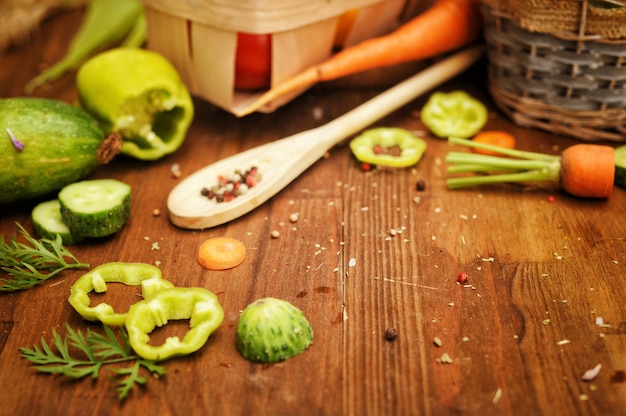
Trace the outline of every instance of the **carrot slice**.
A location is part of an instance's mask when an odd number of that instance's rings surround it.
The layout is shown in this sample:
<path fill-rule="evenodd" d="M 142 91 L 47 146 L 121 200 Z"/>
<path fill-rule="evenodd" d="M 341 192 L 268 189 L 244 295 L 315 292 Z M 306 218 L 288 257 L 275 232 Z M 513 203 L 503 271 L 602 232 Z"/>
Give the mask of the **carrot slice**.
<path fill-rule="evenodd" d="M 211 270 L 223 270 L 235 267 L 243 262 L 246 256 L 246 249 L 243 243 L 235 238 L 225 237 L 216 237 L 205 240 L 199 247 L 197 258 L 198 262 L 205 268 Z"/>
<path fill-rule="evenodd" d="M 472 142 L 487 144 L 496 146 L 507 149 L 514 149 L 516 145 L 516 140 L 514 136 L 509 133 L 502 131 L 484 131 L 475 135 Z M 472 149 L 475 153 L 487 155 L 501 156 L 502 154 L 496 151 L 479 148 L 474 148 Z"/>

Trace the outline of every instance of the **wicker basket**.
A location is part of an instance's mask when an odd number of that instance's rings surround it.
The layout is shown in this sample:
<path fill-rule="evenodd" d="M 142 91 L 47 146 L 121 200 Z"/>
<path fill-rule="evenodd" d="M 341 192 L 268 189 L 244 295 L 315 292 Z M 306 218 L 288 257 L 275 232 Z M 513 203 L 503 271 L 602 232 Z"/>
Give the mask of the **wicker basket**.
<path fill-rule="evenodd" d="M 235 114 L 256 100 L 265 91 L 253 92 L 236 91 L 234 87 L 234 67 L 237 32 L 244 32 L 262 34 L 272 33 L 272 85 L 276 85 L 306 68 L 327 59 L 333 52 L 337 24 L 341 15 L 351 10 L 358 9 L 358 14 L 342 46 L 346 46 L 390 31 L 401 21 L 415 15 L 421 11 L 419 0 L 148 0 L 142 0 L 148 24 L 148 48 L 157 51 L 169 59 L 180 72 L 191 93 Z M 294 98 L 301 91 L 280 98 L 263 107 L 260 111 L 270 112 Z"/>
<path fill-rule="evenodd" d="M 496 104 L 518 125 L 541 129 L 587 141 L 626 142 L 626 8 L 608 9 L 594 6 L 604 1 L 572 0 L 484 0 L 485 36 L 488 47 L 490 92 Z"/>

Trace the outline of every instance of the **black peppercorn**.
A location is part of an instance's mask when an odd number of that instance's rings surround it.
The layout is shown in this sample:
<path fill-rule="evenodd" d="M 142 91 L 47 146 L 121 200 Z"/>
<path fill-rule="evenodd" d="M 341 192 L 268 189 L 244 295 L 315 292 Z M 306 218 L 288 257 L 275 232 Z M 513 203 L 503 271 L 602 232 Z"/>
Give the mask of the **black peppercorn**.
<path fill-rule="evenodd" d="M 394 341 L 398 336 L 398 330 L 395 328 L 391 327 L 386 330 L 384 336 L 386 340 L 390 341 Z"/>

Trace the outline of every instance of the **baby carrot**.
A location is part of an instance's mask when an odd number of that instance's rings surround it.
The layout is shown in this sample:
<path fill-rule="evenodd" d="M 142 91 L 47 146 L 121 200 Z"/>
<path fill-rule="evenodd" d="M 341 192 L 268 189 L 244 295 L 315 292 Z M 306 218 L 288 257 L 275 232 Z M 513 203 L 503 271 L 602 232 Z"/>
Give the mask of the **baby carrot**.
<path fill-rule="evenodd" d="M 509 149 L 514 149 L 516 145 L 515 137 L 509 133 L 502 131 L 484 131 L 475 135 L 472 140 L 476 143 L 485 143 Z M 475 153 L 487 155 L 494 155 L 498 156 L 502 154 L 495 151 L 482 148 L 474 148 L 472 149 Z"/>
<path fill-rule="evenodd" d="M 482 23 L 478 2 L 474 0 L 437 0 L 429 9 L 407 22 L 389 34 L 366 40 L 343 50 L 321 63 L 307 69 L 273 88 L 261 96 L 248 111 L 250 112 L 285 94 L 312 86 L 318 82 L 332 80 L 374 68 L 388 66 L 400 63 L 432 57 L 458 48 L 471 43 L 478 38 L 482 30 Z"/>
<path fill-rule="evenodd" d="M 512 182 L 550 181 L 559 183 L 562 189 L 572 195 L 584 198 L 607 198 L 611 195 L 614 183 L 615 167 L 614 149 L 610 146 L 589 144 L 578 144 L 565 149 L 561 156 L 510 149 L 464 139 L 450 138 L 449 142 L 475 148 L 481 148 L 497 152 L 507 157 L 502 157 L 463 152 L 449 152 L 445 160 L 452 165 L 447 168 L 448 173 L 483 173 L 483 175 L 448 178 L 447 183 L 449 189 L 454 189 L 485 184 Z"/>
<path fill-rule="evenodd" d="M 200 246 L 197 255 L 197 259 L 201 266 L 210 270 L 223 270 L 235 267 L 244 261 L 246 254 L 246 250 L 244 244 L 240 241 L 234 238 L 226 237 L 216 237 L 205 240 Z"/>

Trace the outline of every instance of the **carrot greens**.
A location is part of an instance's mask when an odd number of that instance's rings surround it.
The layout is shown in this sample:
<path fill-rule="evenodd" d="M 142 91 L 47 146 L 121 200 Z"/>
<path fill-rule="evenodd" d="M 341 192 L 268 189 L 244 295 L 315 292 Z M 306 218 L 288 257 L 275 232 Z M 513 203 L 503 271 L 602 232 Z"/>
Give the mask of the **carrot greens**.
<path fill-rule="evenodd" d="M 538 181 L 558 181 L 560 174 L 560 157 L 539 153 L 523 151 L 515 149 L 507 149 L 488 144 L 475 142 L 471 140 L 458 138 L 449 138 L 450 143 L 497 152 L 508 157 L 495 156 L 464 152 L 449 152 L 445 161 L 453 165 L 447 168 L 448 173 L 459 173 L 500 172 L 484 176 L 466 176 L 447 179 L 448 189 L 454 189 L 492 183 Z"/>

